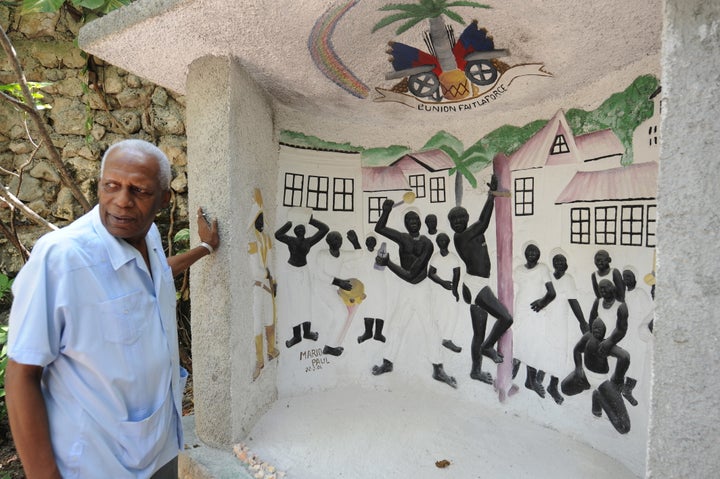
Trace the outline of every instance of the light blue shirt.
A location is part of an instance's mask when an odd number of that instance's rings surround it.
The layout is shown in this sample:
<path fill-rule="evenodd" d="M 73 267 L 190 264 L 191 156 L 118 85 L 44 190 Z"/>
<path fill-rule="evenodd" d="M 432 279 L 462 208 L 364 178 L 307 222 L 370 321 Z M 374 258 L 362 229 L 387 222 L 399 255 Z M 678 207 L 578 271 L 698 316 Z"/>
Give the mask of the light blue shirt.
<path fill-rule="evenodd" d="M 126 242 L 111 236 L 102 224 L 97 205 L 92 211 L 61 230 L 47 234 L 36 243 L 29 260 L 17 276 L 13 285 L 14 298 L 10 318 L 8 354 L 15 362 L 44 367 L 42 389 L 49 417 L 51 438 L 57 463 L 64 478 L 146 478 L 176 456 L 182 446 L 181 399 L 187 373 L 179 364 L 175 308 L 175 289 L 172 273 L 165 256 L 157 228 L 154 224 L 146 236 L 150 265 L 149 271 L 140 253 Z"/>

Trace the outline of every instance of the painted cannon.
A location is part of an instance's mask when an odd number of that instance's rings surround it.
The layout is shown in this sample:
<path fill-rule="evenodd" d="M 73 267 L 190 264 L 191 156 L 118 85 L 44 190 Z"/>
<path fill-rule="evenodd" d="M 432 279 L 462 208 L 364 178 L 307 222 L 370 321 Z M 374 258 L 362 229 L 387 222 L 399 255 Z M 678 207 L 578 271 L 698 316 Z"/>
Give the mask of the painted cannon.
<path fill-rule="evenodd" d="M 485 28 L 478 28 L 478 21 L 473 21 L 463 32 L 456 42 L 452 27 L 446 27 L 443 34 L 424 32 L 424 41 L 430 53 L 399 42 L 390 42 L 388 52 L 394 71 L 386 74 L 388 80 L 408 77 L 407 89 L 415 96 L 436 101 L 446 100 L 459 100 L 473 93 L 470 83 L 480 86 L 492 85 L 498 79 L 499 73 L 493 60 L 509 55 L 508 49 L 494 49 L 494 41 Z"/>

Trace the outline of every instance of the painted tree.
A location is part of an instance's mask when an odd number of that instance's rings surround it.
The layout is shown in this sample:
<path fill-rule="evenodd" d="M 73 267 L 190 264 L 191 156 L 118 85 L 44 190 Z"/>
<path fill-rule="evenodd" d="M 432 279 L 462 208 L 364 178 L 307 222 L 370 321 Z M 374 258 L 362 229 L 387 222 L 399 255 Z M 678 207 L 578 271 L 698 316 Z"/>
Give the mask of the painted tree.
<path fill-rule="evenodd" d="M 462 203 L 463 187 L 463 179 L 464 177 L 473 188 L 477 188 L 477 181 L 473 173 L 469 168 L 472 165 L 476 164 L 480 165 L 489 163 L 486 157 L 481 154 L 477 148 L 472 147 L 466 150 L 461 141 L 454 136 L 444 131 L 437 132 L 424 146 L 422 150 L 439 149 L 446 153 L 453 161 L 455 166 L 449 170 L 449 175 L 455 175 L 455 205 L 459 207 Z"/>
<path fill-rule="evenodd" d="M 487 5 L 472 1 L 418 0 L 416 4 L 389 4 L 380 8 L 381 11 L 399 11 L 382 19 L 373 27 L 372 33 L 395 22 L 404 22 L 395 32 L 398 36 L 424 20 L 429 20 L 429 35 L 438 61 L 443 72 L 439 78 L 441 84 L 446 91 L 457 91 L 462 83 L 468 89 L 467 79 L 463 71 L 459 69 L 453 52 L 453 46 L 447 32 L 444 16 L 465 26 L 463 18 L 451 9 L 458 7 L 485 8 L 492 8 Z"/>

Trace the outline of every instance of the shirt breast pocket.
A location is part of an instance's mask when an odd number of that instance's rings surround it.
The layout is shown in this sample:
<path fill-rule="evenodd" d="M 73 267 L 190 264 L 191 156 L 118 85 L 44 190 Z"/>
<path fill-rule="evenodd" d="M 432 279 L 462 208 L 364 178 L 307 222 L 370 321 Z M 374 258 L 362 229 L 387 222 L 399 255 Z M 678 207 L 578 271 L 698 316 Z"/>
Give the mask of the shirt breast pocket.
<path fill-rule="evenodd" d="M 148 314 L 152 314 L 152 309 L 148 307 L 149 295 L 137 291 L 121 297 L 101 303 L 99 307 L 101 315 L 101 324 L 104 339 L 110 343 L 131 344 L 137 341 L 143 334 L 149 321 Z"/>

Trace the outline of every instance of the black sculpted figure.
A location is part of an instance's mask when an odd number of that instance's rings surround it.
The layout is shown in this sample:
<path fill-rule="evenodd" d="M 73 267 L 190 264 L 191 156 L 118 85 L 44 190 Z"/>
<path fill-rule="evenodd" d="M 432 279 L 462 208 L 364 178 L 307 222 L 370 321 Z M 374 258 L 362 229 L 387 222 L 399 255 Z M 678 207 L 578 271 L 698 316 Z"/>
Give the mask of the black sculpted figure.
<path fill-rule="evenodd" d="M 494 207 L 494 197 L 499 182 L 494 174 L 489 185 L 488 197 L 478 220 L 469 225 L 469 215 L 466 209 L 460 206 L 452 208 L 448 214 L 448 219 L 454 234 L 453 240 L 456 251 L 465 265 L 466 273 L 464 277 L 463 296 L 471 304 L 470 309 L 473 331 L 471 346 L 472 369 L 469 377 L 491 384 L 492 380 L 490 373 L 481 371 L 482 356 L 486 356 L 496 363 L 503 362 L 503 356 L 496 351 L 495 346 L 498 340 L 513 323 L 513 319 L 507 309 L 498 299 L 489 284 L 491 265 L 486 240 L 484 235 L 489 225 Z M 488 313 L 497 319 L 489 334 L 485 337 Z"/>
<path fill-rule="evenodd" d="M 549 269 L 544 263 L 540 263 L 541 252 L 537 245 L 532 243 L 525 246 L 524 253 L 526 262 L 514 269 L 513 279 L 518 283 L 515 300 L 513 335 L 513 356 L 523 361 L 526 366 L 526 376 L 525 387 L 536 392 L 543 399 L 546 392 L 542 383 L 545 376 L 545 368 L 540 370 L 540 366 L 545 366 L 549 355 L 548 347 L 551 343 L 546 335 L 549 320 L 543 309 L 555 299 L 556 294 Z M 515 368 L 518 362 L 514 362 Z"/>
<path fill-rule="evenodd" d="M 630 419 L 623 400 L 622 391 L 625 381 L 625 375 L 630 364 L 630 356 L 628 352 L 617 345 L 614 339 L 606 338 L 606 320 L 611 320 L 618 324 L 627 323 L 627 307 L 615 298 L 615 285 L 610 280 L 601 280 L 599 284 L 601 299 L 596 299 L 590 317 L 590 331 L 584 333 L 572 352 L 575 366 L 574 371 L 562 381 L 561 388 L 566 395 L 574 395 L 591 388 L 583 370 L 583 363 L 587 370 L 600 375 L 610 373 L 608 357 L 616 357 L 616 367 L 610 379 L 602 382 L 592 393 L 592 414 L 600 418 L 604 410 L 612 424 L 619 433 L 624 434 L 630 431 Z"/>
<path fill-rule="evenodd" d="M 437 234 L 437 216 L 434 214 L 428 214 L 425 218 L 425 224 L 427 228 L 428 232 L 428 234 L 433 235 Z"/>
<path fill-rule="evenodd" d="M 288 268 L 286 281 L 287 287 L 281 289 L 286 295 L 286 299 L 292 307 L 292 312 L 296 315 L 296 319 L 292 338 L 286 341 L 286 347 L 290 348 L 300 342 L 303 338 L 317 341 L 318 333 L 311 330 L 311 302 L 310 277 L 307 266 L 307 256 L 311 248 L 320 241 L 329 232 L 329 226 L 311 216 L 309 224 L 318 230 L 310 237 L 306 237 L 306 227 L 302 224 L 297 224 L 293 230 L 295 237 L 287 234 L 292 226 L 292 222 L 288 221 L 275 232 L 275 239 L 287 245 L 290 255 L 287 263 L 292 267 Z"/>
<path fill-rule="evenodd" d="M 442 364 L 437 324 L 430 315 L 429 294 L 429 281 L 424 281 L 428 275 L 428 265 L 434 249 L 432 241 L 419 233 L 422 223 L 419 214 L 411 209 L 404 215 L 404 222 L 407 232 L 401 232 L 386 226 L 394 204 L 393 200 L 385 200 L 382 206 L 382 213 L 375 227 L 375 232 L 398 244 L 399 264 L 391 260 L 389 255 L 378 255 L 376 260 L 379 265 L 385 265 L 398 277 L 411 285 L 400 292 L 393 315 L 393 321 L 397 321 L 398 331 L 406 330 L 405 326 L 410 319 L 420 322 L 425 334 L 427 353 L 433 366 L 433 378 L 456 388 L 457 384 L 455 378 L 447 375 Z M 392 371 L 393 363 L 402 339 L 396 333 L 382 364 L 373 367 L 372 374 L 377 375 Z"/>
<path fill-rule="evenodd" d="M 616 296 L 619 301 L 624 301 L 625 295 L 625 286 L 623 282 L 623 278 L 621 273 L 618 269 L 611 267 L 612 259 L 607 250 L 598 250 L 594 256 L 594 263 L 597 270 L 591 274 L 591 279 L 594 293 L 597 298 L 601 297 L 599 289 L 599 282 L 603 279 L 611 280 L 614 285 Z"/>
<path fill-rule="evenodd" d="M 366 256 L 369 261 L 372 254 L 372 260 L 367 262 L 363 260 L 362 268 L 364 272 L 363 277 L 366 282 L 365 289 L 370 300 L 364 304 L 363 312 L 364 314 L 364 332 L 357 337 L 357 342 L 361 344 L 369 339 L 373 339 L 380 342 L 386 342 L 386 337 L 382 334 L 386 316 L 387 308 L 387 293 L 386 276 L 383 268 L 375 264 L 375 249 L 377 245 L 377 239 L 372 235 L 368 235 L 365 240 L 365 245 L 367 250 Z M 373 325 L 375 329 L 373 334 Z"/>
<path fill-rule="evenodd" d="M 438 288 L 434 288 L 433 301 L 433 315 L 440 323 L 439 328 L 442 334 L 441 344 L 448 349 L 459 354 L 463 349 L 452 341 L 459 314 L 459 286 L 461 274 L 461 265 L 458 257 L 449 251 L 450 239 L 446 233 L 438 233 L 435 241 L 440 250 L 430 259 L 428 277 L 442 288 L 442 294 L 438 293 Z"/>

